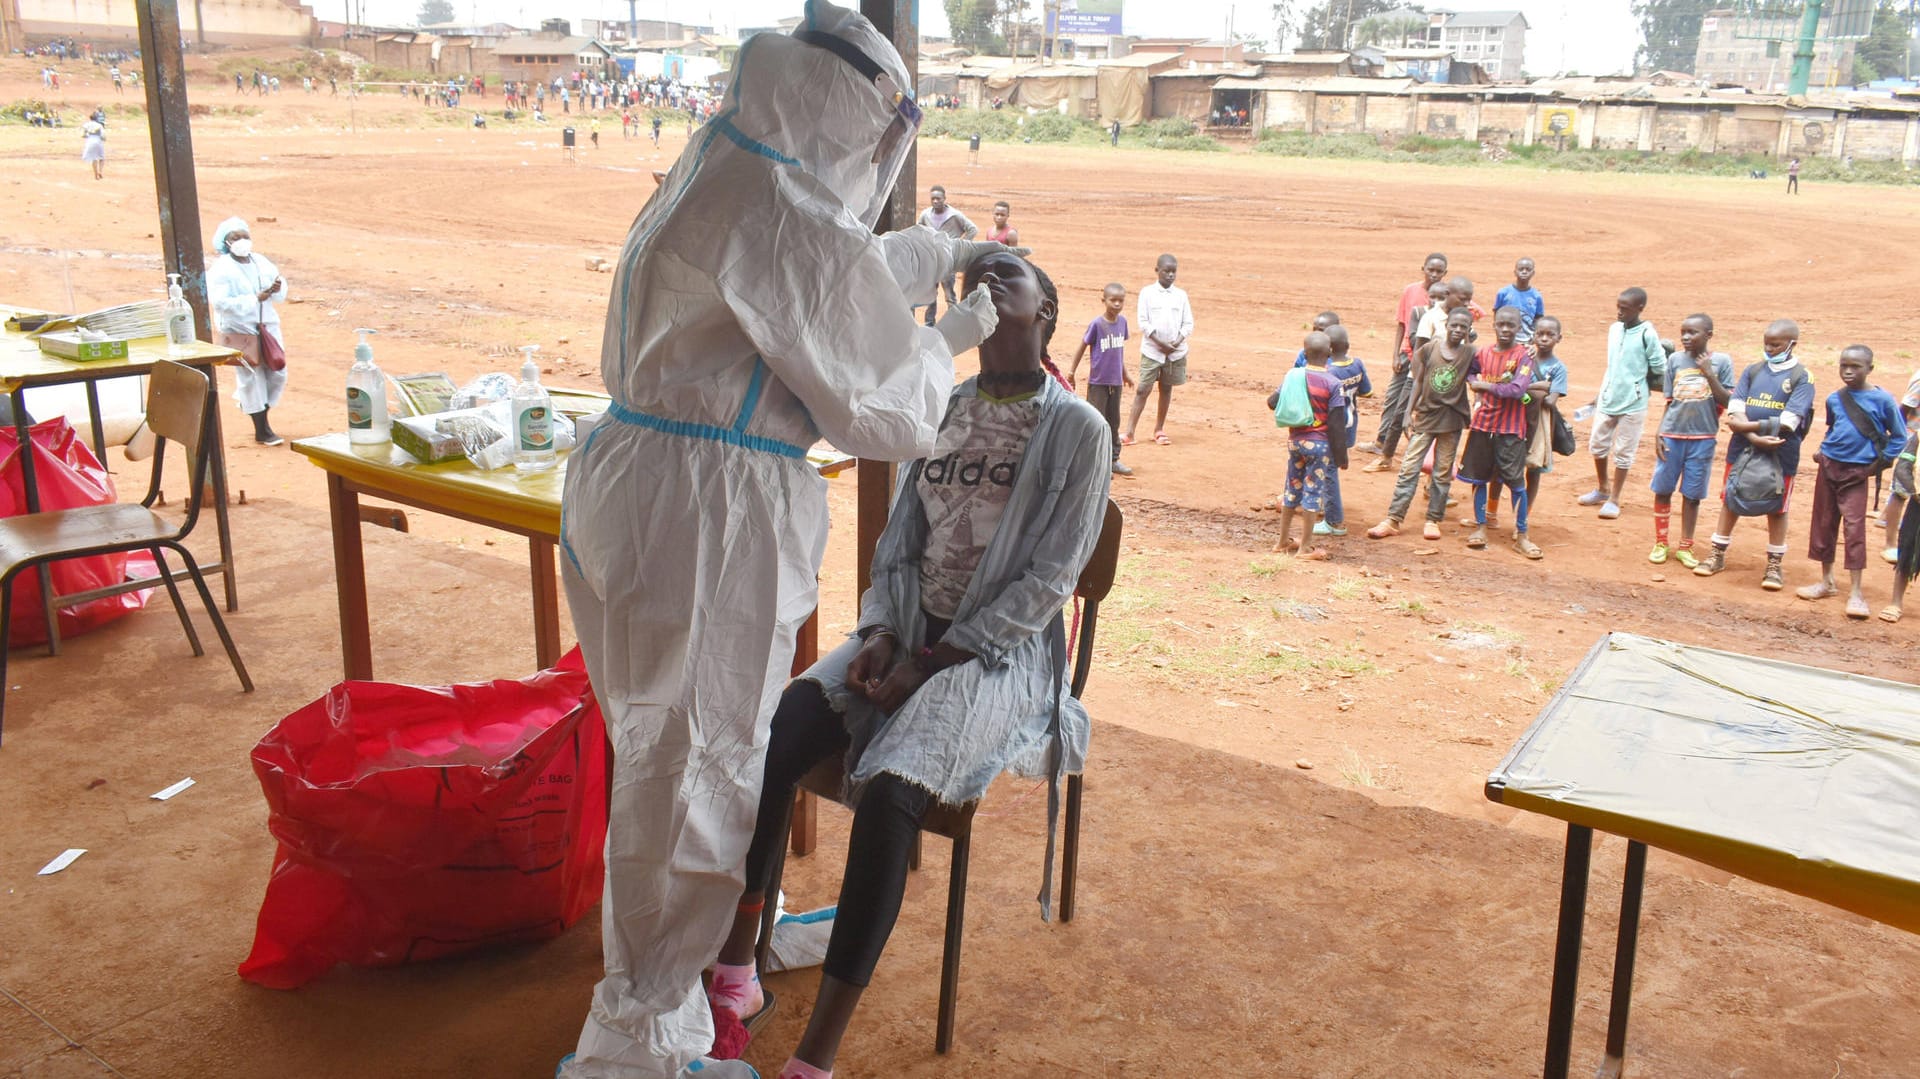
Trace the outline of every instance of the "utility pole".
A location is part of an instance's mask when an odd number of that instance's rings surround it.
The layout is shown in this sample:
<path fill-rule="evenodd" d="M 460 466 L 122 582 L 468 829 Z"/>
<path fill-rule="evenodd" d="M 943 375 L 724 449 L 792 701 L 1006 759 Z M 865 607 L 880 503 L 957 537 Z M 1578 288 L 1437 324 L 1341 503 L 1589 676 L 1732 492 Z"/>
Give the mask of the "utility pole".
<path fill-rule="evenodd" d="M 1790 72 L 1788 92 L 1790 96 L 1804 96 L 1808 91 L 1815 51 L 1814 45 L 1825 0 L 1805 0 Z"/>

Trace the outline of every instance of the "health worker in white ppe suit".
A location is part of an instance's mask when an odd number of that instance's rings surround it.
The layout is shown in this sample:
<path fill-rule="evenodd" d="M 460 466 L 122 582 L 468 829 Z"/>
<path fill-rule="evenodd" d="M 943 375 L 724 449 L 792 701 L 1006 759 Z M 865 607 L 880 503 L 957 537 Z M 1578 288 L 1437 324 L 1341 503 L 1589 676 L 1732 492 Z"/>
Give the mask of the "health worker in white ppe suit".
<path fill-rule="evenodd" d="M 561 1077 L 754 1076 L 744 1061 L 711 1061 L 712 1020 L 699 977 L 732 923 L 759 797 L 771 716 L 788 675 L 797 630 L 813 609 L 827 530 L 826 486 L 804 454 L 820 436 L 857 457 L 904 461 L 929 454 L 953 383 L 953 355 L 979 345 L 998 321 L 984 287 L 928 329 L 909 314 L 944 279 L 999 244 L 958 241 L 921 227 L 876 237 L 872 231 L 920 121 L 900 55 L 866 19 L 815 1 L 793 35 L 758 34 L 742 49 L 722 111 L 700 131 L 633 224 L 614 275 L 601 369 L 613 403 L 569 458 L 562 517 L 563 577 L 574 622 L 615 749 L 603 914 L 604 969 L 574 1055 L 561 1062 Z"/>

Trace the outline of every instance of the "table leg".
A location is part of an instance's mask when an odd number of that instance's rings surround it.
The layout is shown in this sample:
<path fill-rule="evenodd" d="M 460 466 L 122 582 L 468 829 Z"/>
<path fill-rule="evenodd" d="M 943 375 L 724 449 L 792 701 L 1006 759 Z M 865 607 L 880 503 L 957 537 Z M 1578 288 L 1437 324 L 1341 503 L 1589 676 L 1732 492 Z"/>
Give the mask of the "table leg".
<path fill-rule="evenodd" d="M 791 821 L 789 839 L 791 850 L 797 856 L 809 855 L 815 848 L 817 841 L 817 798 L 810 792 L 803 789 L 796 791 Z M 799 629 L 796 636 L 794 656 L 790 670 L 792 676 L 797 677 L 811 667 L 818 657 L 818 615 L 816 610 Z"/>
<path fill-rule="evenodd" d="M 1626 1031 L 1629 1013 L 1647 854 L 1647 846 L 1643 843 L 1629 840 L 1623 886 L 1605 1058 L 1597 1074 L 1599 1079 L 1619 1079 L 1623 1075 Z"/>
<path fill-rule="evenodd" d="M 107 468 L 107 458 L 104 433 L 96 380 L 89 379 L 84 384 L 86 389 L 89 418 L 92 434 L 93 450 L 102 467 Z"/>
<path fill-rule="evenodd" d="M 1544 1074 L 1545 1079 L 1568 1079 L 1573 1022 L 1577 1000 L 1577 987 L 1592 845 L 1592 828 L 1569 823 L 1568 828 L 1550 1003 Z"/>
<path fill-rule="evenodd" d="M 210 439 L 209 469 L 212 477 L 214 510 L 225 596 L 226 609 L 230 612 L 237 610 L 237 591 L 229 511 L 229 483 L 220 405 L 218 367 L 208 367 L 207 372 L 209 382 L 207 407 L 210 418 Z"/>
<path fill-rule="evenodd" d="M 37 513 L 41 510 L 34 463 L 35 454 L 31 440 L 31 431 L 24 405 L 24 387 L 18 387 L 11 392 L 10 396 L 19 456 L 22 463 L 22 487 L 28 513 Z M 59 642 L 57 610 L 53 603 L 54 591 L 49 563 L 41 562 L 37 568 L 36 574 L 41 590 L 45 623 L 50 655 L 59 655 Z"/>
<path fill-rule="evenodd" d="M 551 669 L 561 657 L 561 640 L 559 618 L 558 584 L 554 540 L 542 537 L 529 537 L 537 669 Z"/>
<path fill-rule="evenodd" d="M 373 677 L 367 592 L 357 493 L 340 475 L 329 473 L 328 488 L 345 677 L 350 680 L 369 680 Z"/>

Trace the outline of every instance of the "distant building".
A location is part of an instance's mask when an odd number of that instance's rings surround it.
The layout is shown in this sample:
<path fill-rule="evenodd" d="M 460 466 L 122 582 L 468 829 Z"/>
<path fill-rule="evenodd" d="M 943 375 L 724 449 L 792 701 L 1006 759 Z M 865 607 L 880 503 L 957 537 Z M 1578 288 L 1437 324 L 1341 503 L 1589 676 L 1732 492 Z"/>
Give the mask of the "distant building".
<path fill-rule="evenodd" d="M 1731 9 L 1715 9 L 1704 16 L 1695 56 L 1694 75 L 1709 82 L 1739 85 L 1755 91 L 1783 90 L 1791 74 L 1793 43 L 1776 43 L 1738 36 L 1740 21 Z M 1853 84 L 1854 42 L 1815 41 L 1812 85 L 1824 87 Z M 1822 19 L 1820 34 L 1828 33 L 1828 20 Z"/>
<path fill-rule="evenodd" d="M 598 74 L 604 71 L 612 58 L 611 50 L 592 37 L 572 34 L 566 20 L 544 20 L 541 32 L 505 39 L 495 46 L 494 53 L 501 76 L 510 79 L 549 79 L 566 76 L 576 70 Z"/>
<path fill-rule="evenodd" d="M 1494 81 L 1518 81 L 1524 78 L 1525 38 L 1529 25 L 1525 16 L 1516 10 L 1466 11 L 1454 12 L 1437 10 L 1431 13 L 1432 24 L 1428 37 L 1429 44 L 1448 50 L 1461 61 L 1479 65 Z"/>

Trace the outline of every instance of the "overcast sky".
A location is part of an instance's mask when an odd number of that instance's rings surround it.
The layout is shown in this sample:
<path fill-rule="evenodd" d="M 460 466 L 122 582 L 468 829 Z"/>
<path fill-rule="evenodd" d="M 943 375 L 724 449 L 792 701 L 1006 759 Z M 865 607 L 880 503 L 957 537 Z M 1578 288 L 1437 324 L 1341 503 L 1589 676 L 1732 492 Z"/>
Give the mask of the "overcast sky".
<path fill-rule="evenodd" d="M 1542 76 L 1565 70 L 1597 75 L 1630 69 L 1638 34 L 1627 0 L 1515 0 L 1503 6 L 1522 11 L 1529 20 L 1525 61 L 1528 72 Z M 1272 38 L 1271 2 L 1238 0 L 1127 0 L 1124 18 L 1126 33 L 1144 36 L 1222 36 L 1231 16 L 1234 29 Z M 708 24 L 730 29 L 745 25 L 766 25 L 801 10 L 800 0 L 638 0 L 639 17 Z M 459 18 L 481 22 L 503 21 L 531 27 L 545 17 L 625 19 L 629 8 L 625 0 L 452 0 Z M 419 0 L 364 0 L 368 21 L 406 25 L 417 18 Z M 944 7 L 938 0 L 920 0 L 923 34 L 945 35 Z M 347 0 L 314 0 L 316 14 L 325 19 L 343 19 Z M 1496 5 L 1456 1 L 1446 6 L 1459 10 L 1482 10 Z"/>

